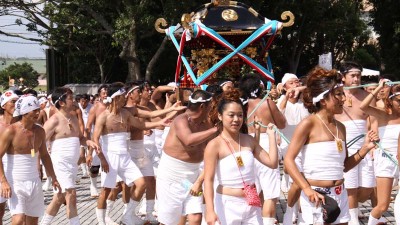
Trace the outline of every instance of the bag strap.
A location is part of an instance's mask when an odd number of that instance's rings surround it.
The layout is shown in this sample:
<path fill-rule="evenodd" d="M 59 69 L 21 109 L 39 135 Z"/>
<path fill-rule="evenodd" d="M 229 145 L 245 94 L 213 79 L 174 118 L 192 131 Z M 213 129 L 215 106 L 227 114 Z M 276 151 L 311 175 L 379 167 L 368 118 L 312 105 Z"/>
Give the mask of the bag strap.
<path fill-rule="evenodd" d="M 229 140 L 226 139 L 221 136 L 220 136 L 225 142 L 232 155 L 233 156 L 237 166 L 242 179 L 243 184 L 246 185 L 246 183 L 244 181 L 242 174 L 240 170 L 240 168 L 238 164 L 235 156 L 233 152 L 233 148 Z M 239 135 L 239 140 L 240 138 L 240 133 Z"/>

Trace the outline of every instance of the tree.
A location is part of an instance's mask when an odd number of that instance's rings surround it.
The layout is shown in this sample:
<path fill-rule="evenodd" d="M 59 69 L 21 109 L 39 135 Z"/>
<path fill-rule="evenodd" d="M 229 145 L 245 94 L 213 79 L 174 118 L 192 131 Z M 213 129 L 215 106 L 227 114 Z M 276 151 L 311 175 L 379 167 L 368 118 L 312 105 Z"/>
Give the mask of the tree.
<path fill-rule="evenodd" d="M 399 62 L 400 64 L 400 15 L 398 12 L 400 5 L 400 1 L 393 0 L 385 1 L 373 0 L 369 0 L 373 7 L 371 14 L 372 20 L 372 24 L 375 30 L 379 35 L 378 39 L 382 60 L 384 67 L 384 72 L 396 74 L 398 77 L 400 73 Z"/>
<path fill-rule="evenodd" d="M 4 87 L 9 87 L 9 81 L 12 79 L 16 80 L 15 81 L 15 85 L 19 86 L 23 86 L 31 88 L 35 88 L 39 83 L 38 84 L 39 73 L 33 69 L 32 64 L 29 64 L 25 62 L 26 63 L 20 64 L 15 63 L 5 68 L 4 70 L 0 71 L 0 84 Z"/>
<path fill-rule="evenodd" d="M 272 19 L 280 20 L 281 11 L 289 10 L 295 14 L 295 25 L 283 29 L 280 38 L 277 39 L 271 51 L 271 55 L 273 60 L 274 65 L 280 65 L 276 68 L 275 72 L 280 75 L 286 72 L 296 73 L 300 75 L 305 74 L 314 66 L 318 63 L 318 55 L 329 52 L 332 52 L 335 65 L 352 54 L 354 47 L 364 44 L 367 36 L 366 25 L 361 19 L 361 1 L 345 0 L 327 1 L 314 0 L 302 1 L 265 1 L 261 2 L 260 14 Z"/>

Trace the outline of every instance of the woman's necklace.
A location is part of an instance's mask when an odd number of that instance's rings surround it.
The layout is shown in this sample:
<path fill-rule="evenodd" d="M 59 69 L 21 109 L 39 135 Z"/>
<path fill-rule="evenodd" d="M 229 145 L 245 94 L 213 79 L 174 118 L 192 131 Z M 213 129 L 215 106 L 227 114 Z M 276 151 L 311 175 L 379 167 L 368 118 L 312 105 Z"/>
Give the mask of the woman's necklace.
<path fill-rule="evenodd" d="M 239 138 L 238 142 L 239 148 L 239 156 L 236 156 L 236 157 L 233 155 L 235 157 L 236 162 L 239 167 L 243 167 L 244 165 L 243 158 L 242 160 L 241 153 L 241 148 L 240 139 L 240 135 L 239 133 Z M 236 153 L 236 152 L 233 147 L 229 139 L 225 138 L 221 133 L 221 136 L 228 144 L 232 150 Z M 231 153 L 233 154 L 233 152 Z"/>
<path fill-rule="evenodd" d="M 343 146 L 342 141 L 339 137 L 338 128 L 335 120 L 336 134 L 337 132 L 336 136 L 334 135 L 328 127 L 327 125 L 318 114 L 315 114 L 321 121 L 326 128 L 329 132 L 335 139 L 338 151 L 341 152 L 343 151 Z"/>

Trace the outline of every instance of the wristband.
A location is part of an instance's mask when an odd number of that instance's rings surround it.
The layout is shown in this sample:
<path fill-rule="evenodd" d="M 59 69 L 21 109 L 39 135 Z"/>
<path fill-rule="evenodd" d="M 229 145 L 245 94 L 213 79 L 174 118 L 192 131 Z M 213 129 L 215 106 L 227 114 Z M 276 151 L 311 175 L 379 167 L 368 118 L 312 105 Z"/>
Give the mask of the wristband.
<path fill-rule="evenodd" d="M 356 152 L 362 160 L 363 159 L 365 158 L 363 157 L 362 157 L 360 153 L 358 152 L 361 150 L 357 150 L 357 152 Z"/>

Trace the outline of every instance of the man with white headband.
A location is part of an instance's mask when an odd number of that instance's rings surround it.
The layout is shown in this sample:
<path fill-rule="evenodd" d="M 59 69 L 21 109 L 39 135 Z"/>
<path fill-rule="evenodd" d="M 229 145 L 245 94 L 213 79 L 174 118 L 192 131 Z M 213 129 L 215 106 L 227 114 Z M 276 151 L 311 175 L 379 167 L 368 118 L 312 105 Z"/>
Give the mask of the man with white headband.
<path fill-rule="evenodd" d="M 145 180 L 146 186 L 146 207 L 146 221 L 157 222 L 155 218 L 151 215 L 154 209 L 155 187 L 155 180 L 152 159 L 149 154 L 145 152 L 143 139 L 144 140 L 143 131 L 132 126 L 130 128 L 130 139 L 128 149 L 134 163 L 139 167 Z M 180 105 L 179 101 L 172 106 L 164 109 L 156 110 L 153 105 L 153 110 L 139 105 L 139 104 L 144 94 L 149 100 L 149 86 L 143 85 L 140 83 L 133 83 L 127 86 L 129 86 L 127 97 L 128 99 L 125 108 L 131 112 L 133 116 L 138 117 L 143 121 L 146 119 L 154 118 L 162 116 L 173 111 L 177 112 L 186 109 L 186 107 Z M 134 192 L 145 190 L 136 186 Z M 139 202 L 133 202 L 132 206 L 136 207 Z M 143 193 L 137 193 L 140 198 Z M 158 121 L 161 119 L 158 119 L 150 121 Z"/>
<path fill-rule="evenodd" d="M 298 78 L 295 74 L 290 73 L 286 73 L 282 79 L 283 91 L 283 95 L 278 99 L 277 104 L 278 108 L 285 117 L 286 119 L 286 124 L 284 129 L 282 129 L 282 132 L 289 141 L 291 140 L 295 129 L 300 122 L 309 116 L 309 111 L 305 108 L 300 96 L 301 92 L 307 87 L 305 86 L 301 86 L 300 82 Z M 301 190 L 289 177 L 285 169 L 281 181 L 281 188 L 283 192 L 288 192 L 288 196 L 287 207 L 284 215 L 283 224 L 286 225 L 292 225 L 294 218 L 297 213 L 298 209 L 297 207 L 293 208 L 291 207 L 297 206 L 297 201 L 300 195 Z M 280 147 L 283 159 L 285 157 L 289 143 L 288 143 L 283 139 L 281 139 Z M 296 158 L 295 162 L 300 172 L 302 172 L 301 163 L 301 152 Z"/>
<path fill-rule="evenodd" d="M 84 138 L 78 122 L 78 118 L 75 113 L 75 109 L 73 101 L 73 95 L 70 89 L 61 87 L 56 89 L 51 96 L 55 106 L 58 110 L 43 126 L 46 132 L 46 140 L 50 141 L 51 149 L 51 157 L 54 167 L 55 172 L 59 180 L 61 187 L 61 193 L 55 193 L 51 202 L 47 208 L 41 222 L 42 225 L 46 225 L 51 224 L 51 222 L 56 215 L 63 202 L 66 201 L 67 212 L 67 217 L 71 224 L 77 225 L 80 224 L 76 204 L 76 190 L 75 185 L 77 177 L 78 167 L 78 162 L 80 155 L 80 145 L 87 145 L 93 148 L 98 148 L 98 146 L 91 141 Z"/>
<path fill-rule="evenodd" d="M 226 92 L 232 90 L 234 87 L 234 85 L 232 81 L 228 80 L 223 80 L 219 82 L 219 85 L 223 91 L 224 92 Z"/>
<path fill-rule="evenodd" d="M 1 110 L 2 116 L 1 114 L 0 121 L 0 133 L 4 132 L 4 131 L 11 123 L 15 122 L 15 118 L 13 121 L 13 115 L 15 107 L 15 103 L 18 99 L 19 97 L 13 91 L 9 90 L 2 94 L 0 98 Z M 7 199 L 0 196 L 0 225 L 2 225 L 2 221 L 4 214 L 5 210 L 5 206 Z M 2 158 L 3 166 L 3 168 L 7 168 L 7 156 L 6 156 Z"/>
<path fill-rule="evenodd" d="M 91 109 L 90 109 L 86 125 L 85 126 L 84 136 L 90 140 L 97 117 L 106 109 L 109 104 L 105 103 L 107 96 L 108 84 L 102 84 L 98 89 L 99 101 L 95 103 Z M 97 189 L 97 178 L 99 173 L 100 165 L 100 160 L 92 149 L 93 155 L 89 156 L 89 150 L 88 150 L 86 162 L 89 168 L 90 176 L 90 189 L 91 197 L 98 197 L 99 195 Z"/>
<path fill-rule="evenodd" d="M 182 114 L 177 116 L 172 123 L 164 145 L 164 151 L 161 157 L 157 173 L 156 184 L 158 203 L 158 221 L 162 224 L 178 224 L 181 217 L 186 215 L 190 224 L 200 224 L 202 219 L 202 196 L 198 196 L 201 191 L 202 179 L 199 168 L 200 164 L 203 160 L 203 152 L 208 140 L 215 136 L 218 129 L 212 126 L 207 119 L 211 106 L 211 94 L 202 90 L 196 90 L 189 98 L 189 102 L 187 110 Z"/>
<path fill-rule="evenodd" d="M 345 62 L 341 65 L 340 72 L 343 77 L 342 79 L 345 89 L 346 100 L 343 106 L 343 113 L 334 115 L 336 119 L 345 125 L 346 129 L 346 138 L 347 142 L 351 141 L 361 134 L 368 133 L 368 126 L 375 131 L 377 131 L 377 123 L 371 123 L 371 117 L 370 117 L 360 109 L 360 104 L 368 94 L 364 89 L 358 88 L 346 89 L 346 87 L 359 86 L 361 83 L 361 76 L 362 68 L 359 64 L 352 62 Z M 349 225 L 359 225 L 358 214 L 359 214 L 358 203 L 366 201 L 372 193 L 376 184 L 374 172 L 373 162 L 370 154 L 366 154 L 368 155 L 355 167 L 344 174 L 345 179 L 344 183 L 348 193 L 349 199 L 349 208 L 350 218 Z M 360 137 L 353 145 L 348 148 L 348 156 L 354 155 L 364 142 L 364 138 Z M 375 100 L 371 103 L 375 106 Z"/>
<path fill-rule="evenodd" d="M 247 113 L 248 123 L 255 122 L 253 118 L 257 117 L 259 122 L 265 125 L 272 123 L 276 125 L 279 129 L 283 129 L 285 126 L 286 120 L 282 113 L 279 110 L 275 102 L 268 98 L 261 99 L 264 85 L 260 85 L 261 80 L 259 74 L 250 74 L 243 76 L 239 83 L 239 86 L 245 97 L 249 99 Z M 276 219 L 276 204 L 280 194 L 280 173 L 279 169 L 272 169 L 259 162 L 255 160 L 256 184 L 258 191 L 262 191 L 264 199 L 262 210 L 263 224 L 266 225 L 270 225 L 275 224 Z M 266 132 L 266 127 L 260 127 L 260 144 L 264 150 L 269 151 L 269 138 Z M 256 131 L 253 126 L 248 126 L 248 131 L 250 135 L 255 136 Z"/>
<path fill-rule="evenodd" d="M 39 114 L 39 105 L 35 96 L 22 96 L 16 103 L 14 117 L 20 117 L 21 120 L 9 126 L 1 133 L 0 140 L 0 156 L 2 157 L 7 153 L 8 163 L 5 169 L 0 160 L 0 180 L 2 184 L 1 197 L 9 198 L 8 203 L 10 211 L 12 215 L 12 224 L 37 224 L 39 216 L 43 216 L 44 204 L 44 199 L 38 168 L 38 157 L 39 155 L 46 169 L 48 176 L 52 178 L 54 188 L 60 192 L 61 189 L 54 172 L 52 163 L 46 148 L 45 133 L 44 129 L 35 124 Z"/>
<path fill-rule="evenodd" d="M 111 191 L 116 185 L 118 176 L 130 187 L 133 185 L 144 188 L 144 179 L 139 169 L 131 159 L 128 150 L 127 140 L 129 140 L 129 133 L 127 132 L 130 126 L 134 126 L 142 130 L 153 128 L 157 126 L 164 125 L 166 120 L 162 120 L 158 122 L 142 122 L 136 118 L 127 110 L 123 107 L 126 102 L 126 92 L 122 83 L 114 83 L 108 87 L 108 93 L 107 102 L 110 102 L 110 106 L 96 118 L 96 123 L 94 133 L 92 139 L 98 144 L 101 136 L 102 141 L 101 148 L 96 150 L 97 154 L 100 158 L 102 171 L 101 178 L 102 191 L 99 197 L 96 212 L 98 221 L 100 225 L 105 225 L 106 200 Z M 133 212 L 127 212 L 122 217 L 121 222 L 128 225 L 133 224 L 139 224 L 144 222 L 137 217 L 133 217 Z M 131 200 L 127 209 L 133 209 L 132 205 L 134 201 L 140 201 L 138 194 L 144 190 L 139 190 L 131 193 Z M 89 150 L 88 158 L 92 155 Z"/>

